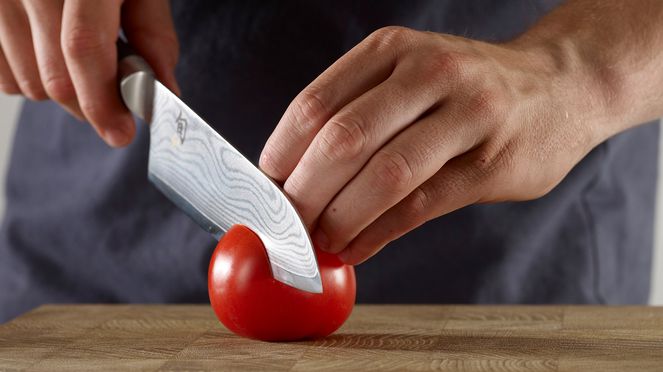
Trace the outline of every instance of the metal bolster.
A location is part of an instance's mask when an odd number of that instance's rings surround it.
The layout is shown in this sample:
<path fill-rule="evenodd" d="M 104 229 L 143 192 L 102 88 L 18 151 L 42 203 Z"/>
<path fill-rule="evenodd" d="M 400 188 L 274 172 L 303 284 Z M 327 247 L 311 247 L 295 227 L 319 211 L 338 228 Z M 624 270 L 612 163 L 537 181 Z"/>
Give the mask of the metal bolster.
<path fill-rule="evenodd" d="M 118 70 L 121 76 L 120 85 L 120 89 L 123 100 L 126 106 L 137 116 L 149 124 L 152 119 L 153 108 L 155 89 L 155 78 L 152 70 L 142 57 L 135 55 L 131 55 L 122 59 L 119 63 Z"/>

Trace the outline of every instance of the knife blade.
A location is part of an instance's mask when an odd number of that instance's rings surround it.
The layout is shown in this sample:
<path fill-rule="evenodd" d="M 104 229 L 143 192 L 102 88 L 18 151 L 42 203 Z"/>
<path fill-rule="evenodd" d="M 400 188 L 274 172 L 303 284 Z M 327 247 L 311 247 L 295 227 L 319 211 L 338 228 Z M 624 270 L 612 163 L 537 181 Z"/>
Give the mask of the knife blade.
<path fill-rule="evenodd" d="M 149 65 L 122 40 L 118 39 L 118 71 L 122 100 L 132 113 L 144 120 L 150 126 L 150 141 L 148 171 L 148 178 L 158 189 L 203 228 L 218 239 L 234 224 L 244 224 L 258 235 L 265 246 L 273 277 L 277 280 L 299 289 L 315 293 L 322 293 L 322 284 L 310 236 L 295 207 L 279 186 L 254 165 L 192 110 L 178 97 L 156 79 Z"/>

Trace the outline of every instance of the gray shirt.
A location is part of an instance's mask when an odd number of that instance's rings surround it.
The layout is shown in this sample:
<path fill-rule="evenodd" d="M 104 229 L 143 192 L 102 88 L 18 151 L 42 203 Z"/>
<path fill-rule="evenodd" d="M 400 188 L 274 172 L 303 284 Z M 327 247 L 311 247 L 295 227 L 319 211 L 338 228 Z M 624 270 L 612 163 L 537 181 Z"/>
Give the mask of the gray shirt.
<path fill-rule="evenodd" d="M 470 206 L 430 222 L 391 244 L 366 263 L 357 267 L 358 302 L 401 303 L 645 303 L 648 298 L 654 211 L 658 125 L 645 125 L 621 134 L 598 146 L 549 195 L 535 201 Z M 207 302 L 206 270 L 215 242 L 146 181 L 149 137 L 145 124 L 139 124 L 136 140 L 128 147 L 116 151 L 105 146 L 88 125 L 77 122 L 55 104 L 27 102 L 17 129 L 7 181 L 8 206 L 0 232 L 0 322 L 42 303 L 77 302 Z M 215 2 L 174 2 L 173 12 L 183 51 L 177 73 L 185 101 L 243 152 L 256 161 L 261 148 L 291 99 L 324 69 L 375 29 L 387 25 L 399 25 L 487 40 L 508 40 L 526 29 L 555 5 L 556 1 L 517 0 L 413 1 L 354 2 L 348 1 L 323 2 L 294 1 L 286 2 L 231 1 Z"/>

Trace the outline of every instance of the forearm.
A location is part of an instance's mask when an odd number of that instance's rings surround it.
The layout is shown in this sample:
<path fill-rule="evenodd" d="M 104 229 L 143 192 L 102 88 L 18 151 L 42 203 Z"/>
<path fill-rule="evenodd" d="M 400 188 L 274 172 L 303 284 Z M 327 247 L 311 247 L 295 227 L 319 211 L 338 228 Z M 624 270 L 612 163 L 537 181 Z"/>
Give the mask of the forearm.
<path fill-rule="evenodd" d="M 513 43 L 540 51 L 545 50 L 550 57 L 551 66 L 562 75 L 571 76 L 575 86 L 569 88 L 575 92 L 569 94 L 577 102 L 581 102 L 588 115 L 595 119 L 597 136 L 600 141 L 640 123 L 663 116 L 663 0 L 570 0 L 546 16 L 530 30 Z M 590 120 L 579 113 L 579 120 Z"/>

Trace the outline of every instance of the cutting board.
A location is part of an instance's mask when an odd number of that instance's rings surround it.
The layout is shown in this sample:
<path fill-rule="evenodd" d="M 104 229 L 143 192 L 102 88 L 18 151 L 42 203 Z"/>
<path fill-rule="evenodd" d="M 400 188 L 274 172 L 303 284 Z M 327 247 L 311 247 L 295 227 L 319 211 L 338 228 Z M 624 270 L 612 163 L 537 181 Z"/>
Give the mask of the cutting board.
<path fill-rule="evenodd" d="M 50 305 L 41 307 L 0 326 L 0 370 L 23 370 L 36 371 L 71 370 L 239 370 L 299 371 L 322 370 L 363 370 L 517 371 L 663 371 L 663 307 L 544 306 L 432 306 L 408 305 L 357 306 L 347 323 L 333 335 L 323 340 L 288 343 L 267 343 L 240 338 L 227 331 L 215 318 L 209 306 L 199 305 Z"/>

